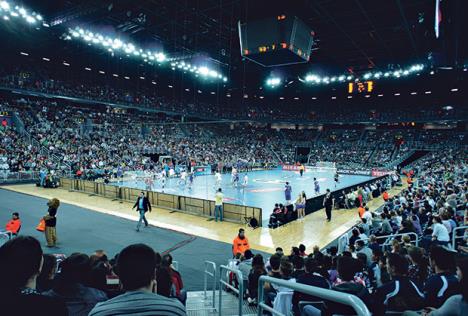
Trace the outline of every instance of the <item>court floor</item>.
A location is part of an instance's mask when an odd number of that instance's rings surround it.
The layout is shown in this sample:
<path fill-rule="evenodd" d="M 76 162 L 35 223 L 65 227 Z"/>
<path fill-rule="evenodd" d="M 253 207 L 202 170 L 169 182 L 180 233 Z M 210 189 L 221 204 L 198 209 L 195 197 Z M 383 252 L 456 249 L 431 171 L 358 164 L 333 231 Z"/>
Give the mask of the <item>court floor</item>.
<path fill-rule="evenodd" d="M 262 212 L 263 222 L 267 221 L 275 203 L 285 203 L 285 199 L 284 190 L 285 182 L 289 182 L 292 187 L 292 197 L 293 202 L 303 190 L 309 198 L 314 195 L 314 178 L 317 178 L 320 185 L 320 193 L 324 193 L 328 187 L 333 191 L 337 190 L 366 181 L 372 178 L 368 176 L 354 175 L 340 175 L 339 182 L 335 188 L 334 177 L 334 171 L 331 169 L 319 169 L 307 170 L 301 178 L 299 172 L 291 171 L 284 171 L 279 168 L 272 170 L 255 171 L 244 173 L 240 173 L 238 187 L 234 186 L 231 181 L 231 174 L 223 174 L 221 184 L 224 195 L 224 202 L 243 205 L 258 207 L 262 208 Z M 164 189 L 160 182 L 155 181 L 152 187 L 153 191 L 211 200 L 213 200 L 217 189 L 216 179 L 214 175 L 203 175 L 195 177 L 193 186 L 190 188 L 188 184 L 181 183 L 180 178 L 171 178 L 167 180 Z M 146 185 L 143 178 L 138 177 L 133 179 L 126 178 L 122 181 L 112 183 L 115 185 L 141 189 L 146 189 Z M 246 174 L 248 177 L 248 182 L 246 186 L 241 185 Z"/>

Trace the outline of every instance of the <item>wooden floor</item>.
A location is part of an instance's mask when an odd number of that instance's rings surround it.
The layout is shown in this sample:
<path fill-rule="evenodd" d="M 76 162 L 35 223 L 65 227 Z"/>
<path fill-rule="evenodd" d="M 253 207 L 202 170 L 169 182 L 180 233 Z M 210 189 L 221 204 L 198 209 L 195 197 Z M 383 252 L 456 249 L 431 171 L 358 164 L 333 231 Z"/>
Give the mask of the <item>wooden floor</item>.
<path fill-rule="evenodd" d="M 248 238 L 252 248 L 263 251 L 273 253 L 276 247 L 281 247 L 289 252 L 290 247 L 302 243 L 309 249 L 316 245 L 324 247 L 355 225 L 358 220 L 357 209 L 349 210 L 334 210 L 332 214 L 332 222 L 327 222 L 324 210 L 320 210 L 307 216 L 303 220 L 290 223 L 277 229 L 259 228 L 254 230 L 244 226 Z M 217 223 L 192 215 L 160 209 L 153 209 L 152 213 L 148 213 L 147 217 L 151 225 L 186 233 L 214 240 L 231 243 L 237 234 L 239 228 L 244 225 L 225 222 Z M 113 201 L 107 198 L 89 195 L 84 193 L 72 192 L 62 189 L 45 189 L 29 185 L 17 185 L 3 186 L 1 188 L 45 198 L 56 197 L 63 202 L 100 212 L 137 221 L 138 217 L 136 212 L 132 208 L 133 204 L 126 202 Z M 382 198 L 376 198 L 368 203 L 369 209 L 374 210 L 383 204 Z M 392 195 L 399 193 L 402 188 L 395 188 L 388 192 Z"/>

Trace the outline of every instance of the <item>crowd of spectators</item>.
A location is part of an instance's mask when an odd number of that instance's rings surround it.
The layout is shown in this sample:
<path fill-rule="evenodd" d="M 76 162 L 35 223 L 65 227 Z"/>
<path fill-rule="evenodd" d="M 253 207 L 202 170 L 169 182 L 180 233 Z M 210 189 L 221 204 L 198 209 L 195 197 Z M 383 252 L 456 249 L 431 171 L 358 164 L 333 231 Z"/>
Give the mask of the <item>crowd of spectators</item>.
<path fill-rule="evenodd" d="M 258 279 L 262 275 L 356 295 L 362 300 L 373 314 L 380 315 L 391 312 L 407 315 L 466 315 L 468 311 L 468 250 L 467 246 L 468 236 L 463 228 L 457 232 L 454 228 L 468 225 L 467 179 L 468 167 L 465 152 L 447 149 L 419 160 L 409 167 L 415 170 L 415 180 L 397 196 L 383 196 L 385 204 L 379 211 L 371 212 L 365 202 L 373 196 L 360 192 L 365 200 L 349 197 L 352 207 L 357 206 L 360 223 L 349 233 L 340 238 L 337 245 L 320 252 L 317 246 L 308 256 L 304 245 L 293 247 L 288 255 L 283 254 L 283 250 L 279 247 L 276 253 L 268 259 L 249 250 L 236 255 L 235 259 L 230 261 L 230 266 L 242 271 L 244 286 L 247 290 L 246 297 L 250 304 L 255 304 L 258 299 L 257 293 Z M 355 314 L 350 307 L 296 292 L 284 287 L 266 284 L 264 300 L 282 312 L 288 312 L 280 309 L 290 305 L 296 315 Z M 278 293 L 288 293 L 292 299 L 291 304 L 283 302 L 285 296 Z M 316 302 L 312 304 L 299 305 L 300 301 Z M 454 236 L 456 241 L 454 249 L 450 243 Z"/>
<path fill-rule="evenodd" d="M 430 119 L 447 119 L 465 116 L 463 110 L 443 109 L 445 105 L 434 105 L 422 104 L 412 105 L 412 111 L 406 111 L 408 104 L 385 106 L 377 110 L 364 111 L 360 108 L 338 103 L 332 109 L 328 106 L 323 104 L 314 106 L 314 110 L 310 111 L 310 104 L 294 101 L 294 106 L 284 107 L 284 101 L 265 104 L 248 96 L 245 101 L 235 105 L 216 102 L 185 102 L 168 100 L 157 93 L 153 84 L 139 84 L 134 87 L 127 80 L 125 85 L 113 80 L 114 84 L 110 85 L 104 76 L 87 76 L 71 78 L 66 70 L 50 69 L 39 67 L 35 63 L 25 61 L 22 67 L 17 67 L 5 65 L 0 69 L 0 84 L 5 87 L 17 88 L 57 95 L 66 96 L 155 109 L 200 117 L 234 119 L 254 119 L 260 121 L 292 120 L 296 121 L 301 120 L 312 122 L 323 122 L 372 121 L 377 122 L 381 120 L 397 122 Z"/>
<path fill-rule="evenodd" d="M 111 260 L 103 250 L 97 250 L 92 254 L 74 253 L 69 256 L 44 254 L 38 240 L 28 236 L 17 236 L 0 247 L 0 274 L 1 278 L 0 291 L 1 296 L 0 309 L 6 315 L 73 315 L 77 316 L 98 315 L 136 314 L 143 315 L 186 315 L 185 308 L 186 293 L 181 275 L 172 265 L 172 256 L 168 254 L 161 255 L 145 244 L 136 244 L 128 246 Z"/>

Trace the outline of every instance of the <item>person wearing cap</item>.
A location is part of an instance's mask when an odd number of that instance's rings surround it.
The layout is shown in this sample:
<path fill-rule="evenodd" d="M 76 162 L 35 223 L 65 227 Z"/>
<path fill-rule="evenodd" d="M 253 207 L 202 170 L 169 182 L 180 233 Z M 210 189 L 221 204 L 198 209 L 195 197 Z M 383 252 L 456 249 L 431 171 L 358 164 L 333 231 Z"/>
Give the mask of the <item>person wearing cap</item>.
<path fill-rule="evenodd" d="M 247 237 L 245 237 L 245 230 L 241 227 L 237 236 L 233 241 L 233 253 L 234 257 L 237 253 L 244 255 L 245 251 L 250 249 L 250 246 Z"/>

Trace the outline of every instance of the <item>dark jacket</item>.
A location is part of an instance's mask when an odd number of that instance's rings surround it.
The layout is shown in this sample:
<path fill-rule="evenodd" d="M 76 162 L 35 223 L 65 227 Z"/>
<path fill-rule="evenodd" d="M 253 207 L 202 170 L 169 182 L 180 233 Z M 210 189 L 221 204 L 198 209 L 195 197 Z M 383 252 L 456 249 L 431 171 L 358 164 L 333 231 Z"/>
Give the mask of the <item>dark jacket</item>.
<path fill-rule="evenodd" d="M 97 303 L 102 302 L 107 300 L 107 295 L 103 292 L 99 290 L 81 285 L 82 284 L 77 284 L 64 292 L 66 293 L 58 292 L 54 289 L 44 293 L 43 294 L 47 296 L 60 299 L 65 302 L 70 315 L 79 316 L 87 316 Z"/>
<path fill-rule="evenodd" d="M 143 197 L 143 208 L 145 212 L 150 211 L 151 211 L 151 205 L 148 198 L 147 197 Z M 139 209 L 139 205 L 141 197 L 138 197 L 136 202 L 133 208 L 137 208 L 137 210 Z"/>
<path fill-rule="evenodd" d="M 402 312 L 408 310 L 417 310 L 424 307 L 424 296 L 415 283 L 405 276 L 394 276 L 392 280 L 378 288 L 374 296 L 375 309 L 374 312 L 375 315 L 383 315 L 387 311 L 391 311 Z"/>
<path fill-rule="evenodd" d="M 435 274 L 428 278 L 425 284 L 424 291 L 425 296 L 426 300 L 426 306 L 438 308 L 447 300 L 450 296 L 455 295 L 460 293 L 460 288 L 459 283 L 457 278 L 454 274 L 446 273 L 439 274 Z"/>
<path fill-rule="evenodd" d="M 302 284 L 328 289 L 330 288 L 330 285 L 326 279 L 322 276 L 318 274 L 314 273 L 304 273 L 296 278 L 296 282 Z M 293 295 L 293 310 L 295 315 L 300 315 L 298 305 L 300 301 L 322 301 L 323 299 L 318 298 L 299 292 L 295 291 Z"/>
<path fill-rule="evenodd" d="M 371 297 L 367 289 L 362 284 L 350 282 L 347 282 L 337 285 L 332 288 L 333 290 L 354 295 L 361 299 L 370 310 L 372 305 Z M 351 315 L 355 315 L 356 313 L 352 307 L 345 305 L 333 302 L 327 302 L 328 310 L 329 314 Z"/>
<path fill-rule="evenodd" d="M 48 215 L 44 216 L 45 224 L 48 227 L 56 227 L 56 220 L 57 208 L 49 207 L 48 210 Z"/>
<path fill-rule="evenodd" d="M 34 315 L 35 316 L 64 316 L 68 315 L 68 311 L 63 301 L 55 298 L 33 293 L 31 294 L 23 294 L 2 296 L 0 303 L 0 314 L 3 315 L 26 316 Z"/>

